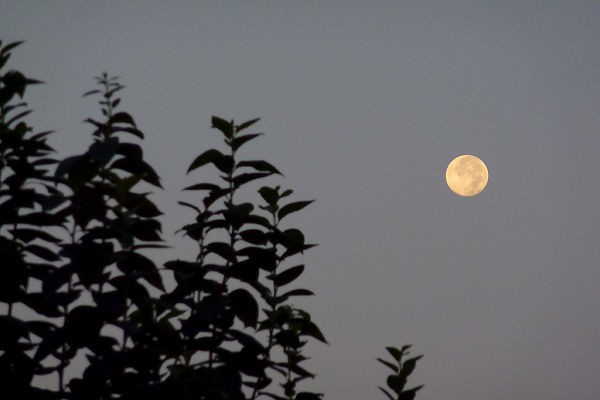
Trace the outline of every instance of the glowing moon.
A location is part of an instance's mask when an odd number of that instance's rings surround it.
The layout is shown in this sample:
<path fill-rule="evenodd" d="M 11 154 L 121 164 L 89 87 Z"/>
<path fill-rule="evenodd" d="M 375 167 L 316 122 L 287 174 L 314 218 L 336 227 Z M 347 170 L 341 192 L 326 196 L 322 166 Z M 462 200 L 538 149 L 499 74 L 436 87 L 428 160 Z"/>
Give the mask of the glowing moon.
<path fill-rule="evenodd" d="M 472 155 L 461 155 L 452 160 L 448 166 L 446 172 L 446 182 L 451 190 L 458 195 L 466 197 L 474 196 L 480 193 L 486 187 L 488 180 L 488 170 L 484 162 L 480 159 Z"/>

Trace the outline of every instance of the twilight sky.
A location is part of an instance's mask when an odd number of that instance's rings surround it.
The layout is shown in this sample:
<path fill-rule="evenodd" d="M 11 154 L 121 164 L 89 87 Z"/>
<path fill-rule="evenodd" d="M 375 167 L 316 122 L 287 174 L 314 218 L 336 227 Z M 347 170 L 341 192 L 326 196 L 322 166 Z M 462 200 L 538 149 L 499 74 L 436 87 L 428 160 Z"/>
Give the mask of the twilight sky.
<path fill-rule="evenodd" d="M 600 225 L 600 2 L 577 0 L 549 1 L 254 1 L 64 1 L 0 0 L 0 39 L 28 41 L 14 52 L 10 65 L 48 83 L 30 90 L 27 103 L 36 111 L 29 120 L 38 130 L 57 129 L 50 143 L 64 156 L 82 152 L 91 143 L 90 128 L 80 121 L 98 114 L 95 100 L 81 98 L 82 93 L 94 87 L 93 77 L 104 71 L 120 76 L 125 86 L 123 105 L 146 134 L 146 157 L 162 177 L 165 189 L 155 197 L 168 216 L 163 221 L 167 237 L 192 216 L 175 201 L 192 198 L 179 189 L 200 179 L 184 175 L 189 162 L 204 149 L 220 145 L 220 137 L 210 129 L 211 114 L 241 121 L 261 116 L 258 128 L 266 135 L 249 145 L 242 158 L 267 158 L 285 174 L 280 184 L 294 189 L 298 198 L 318 200 L 290 221 L 302 228 L 309 240 L 320 244 L 303 258 L 308 267 L 301 284 L 318 294 L 299 303 L 313 314 L 332 346 L 310 346 L 311 368 L 319 374 L 309 388 L 324 392 L 328 400 L 384 398 L 375 386 L 384 384 L 387 371 L 375 361 L 387 345 L 413 344 L 415 353 L 425 353 L 409 383 L 427 385 L 416 398 L 473 400 L 600 399 L 600 276 L 598 232 Z M 452 158 L 463 153 L 475 154 L 488 164 L 489 186 L 478 196 L 463 199 L 450 192 L 444 181 L 445 167 Z M 170 239 L 176 248 L 168 257 L 193 258 L 188 239 Z"/>

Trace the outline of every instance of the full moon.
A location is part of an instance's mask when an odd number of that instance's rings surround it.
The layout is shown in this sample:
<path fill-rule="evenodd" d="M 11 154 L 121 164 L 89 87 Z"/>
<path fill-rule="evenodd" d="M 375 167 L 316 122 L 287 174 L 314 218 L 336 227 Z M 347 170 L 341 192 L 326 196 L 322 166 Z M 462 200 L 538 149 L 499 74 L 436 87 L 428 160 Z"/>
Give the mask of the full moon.
<path fill-rule="evenodd" d="M 488 180 L 488 170 L 484 162 L 476 156 L 470 155 L 461 155 L 452 160 L 449 164 L 446 170 L 446 181 L 448 186 L 455 194 L 466 197 L 474 196 L 478 194 L 486 187 Z"/>

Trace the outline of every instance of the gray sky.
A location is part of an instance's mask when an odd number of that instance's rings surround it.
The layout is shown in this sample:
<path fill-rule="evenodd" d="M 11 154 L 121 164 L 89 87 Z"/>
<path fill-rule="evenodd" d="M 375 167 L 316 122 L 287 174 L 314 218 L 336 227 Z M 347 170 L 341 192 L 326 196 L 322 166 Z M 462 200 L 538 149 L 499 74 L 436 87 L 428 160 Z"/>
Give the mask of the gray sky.
<path fill-rule="evenodd" d="M 387 345 L 413 344 L 415 352 L 425 354 L 410 382 L 427 384 L 418 399 L 600 399 L 600 291 L 599 247 L 600 161 L 600 1 L 344 1 L 332 2 L 202 1 L 56 1 L 0 0 L 0 39 L 28 41 L 15 52 L 11 65 L 48 84 L 31 89 L 27 101 L 36 111 L 30 121 L 40 130 L 57 129 L 51 143 L 65 155 L 83 151 L 90 142 L 90 129 L 80 121 L 98 112 L 94 100 L 80 98 L 83 92 L 94 87 L 93 77 L 104 71 L 120 76 L 127 88 L 123 96 L 124 109 L 131 112 L 146 135 L 146 156 L 162 176 L 166 191 L 155 196 L 169 217 L 163 221 L 168 234 L 187 221 L 191 214 L 175 205 L 177 200 L 192 199 L 178 190 L 201 178 L 184 176 L 190 160 L 206 148 L 220 145 L 219 137 L 209 129 L 211 114 L 238 120 L 263 117 L 259 127 L 266 135 L 248 146 L 243 158 L 267 158 L 285 174 L 282 185 L 295 189 L 298 199 L 318 199 L 291 222 L 300 226 L 311 241 L 321 244 L 304 258 L 308 268 L 302 283 L 318 295 L 299 304 L 310 310 L 332 346 L 311 345 L 311 366 L 319 375 L 310 388 L 325 392 L 328 400 L 383 398 L 375 386 L 384 384 L 387 371 L 375 361 Z M 447 162 L 462 153 L 473 153 L 485 161 L 491 174 L 488 186 L 478 197 L 459 198 L 446 187 L 444 175 Z M 177 240 L 180 258 L 193 257 L 186 241 Z"/>

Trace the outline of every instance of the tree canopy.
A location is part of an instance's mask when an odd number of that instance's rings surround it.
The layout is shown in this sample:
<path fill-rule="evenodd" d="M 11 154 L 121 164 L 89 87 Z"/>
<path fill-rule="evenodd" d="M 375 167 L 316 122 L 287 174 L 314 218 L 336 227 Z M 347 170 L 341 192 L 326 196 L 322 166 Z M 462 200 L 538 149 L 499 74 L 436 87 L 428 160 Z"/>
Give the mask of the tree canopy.
<path fill-rule="evenodd" d="M 97 88 L 84 94 L 98 98 L 101 117 L 87 118 L 92 140 L 86 152 L 57 160 L 47 140 L 52 131 L 37 132 L 24 121 L 31 111 L 22 99 L 29 86 L 41 83 L 15 70 L 4 71 L 12 51 L 20 42 L 0 44 L 0 376 L 4 391 L 19 399 L 232 399 L 315 400 L 323 396 L 305 389 L 305 380 L 316 375 L 305 367 L 305 345 L 310 341 L 328 342 L 309 312 L 295 305 L 295 298 L 314 295 L 309 289 L 298 287 L 297 281 L 306 268 L 298 258 L 313 246 L 300 229 L 289 225 L 287 217 L 311 205 L 311 200 L 296 199 L 292 189 L 263 183 L 281 172 L 267 160 L 241 159 L 243 146 L 262 134 L 254 131 L 258 118 L 242 122 L 212 116 L 212 129 L 224 139 L 222 148 L 208 148 L 192 160 L 186 173 L 193 174 L 199 169 L 214 168 L 220 176 L 214 183 L 201 181 L 183 189 L 200 194 L 201 201 L 183 200 L 178 203 L 194 215 L 179 231 L 198 246 L 195 259 L 175 259 L 158 266 L 146 250 L 166 248 L 158 218 L 163 213 L 152 200 L 151 191 L 162 189 L 160 176 L 144 157 L 142 144 L 144 136 L 130 113 L 122 111 L 120 93 L 124 86 L 106 73 L 96 78 Z M 377 359 L 391 371 L 385 388 L 379 387 L 389 400 L 413 399 L 420 386 L 405 390 L 406 381 L 421 356 L 406 358 L 410 346 L 386 348 L 392 360 Z M 38 383 L 41 376 L 55 377 L 55 386 L 43 387 Z"/>

